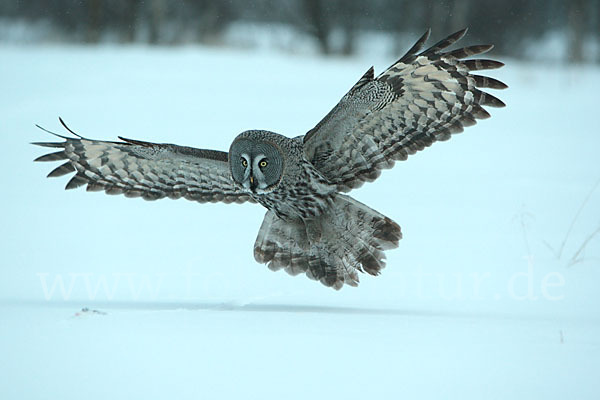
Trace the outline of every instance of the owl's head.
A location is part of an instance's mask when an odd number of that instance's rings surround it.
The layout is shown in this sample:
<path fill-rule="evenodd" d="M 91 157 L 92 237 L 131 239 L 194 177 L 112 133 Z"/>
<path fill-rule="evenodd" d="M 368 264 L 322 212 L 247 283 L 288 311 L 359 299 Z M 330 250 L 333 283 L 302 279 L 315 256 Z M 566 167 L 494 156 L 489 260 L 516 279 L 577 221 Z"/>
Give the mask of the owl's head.
<path fill-rule="evenodd" d="M 229 161 L 231 173 L 234 181 L 241 185 L 247 190 L 259 194 L 269 192 L 275 189 L 283 176 L 284 162 L 283 155 L 280 148 L 268 136 L 275 135 L 265 131 L 246 131 L 239 135 L 233 142 L 229 151 Z"/>

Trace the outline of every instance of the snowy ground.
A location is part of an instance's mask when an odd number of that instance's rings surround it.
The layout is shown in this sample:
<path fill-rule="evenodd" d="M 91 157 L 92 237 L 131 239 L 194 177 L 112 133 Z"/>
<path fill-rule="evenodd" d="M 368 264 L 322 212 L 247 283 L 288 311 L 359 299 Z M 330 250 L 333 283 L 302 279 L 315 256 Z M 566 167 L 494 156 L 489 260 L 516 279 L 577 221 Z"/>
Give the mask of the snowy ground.
<path fill-rule="evenodd" d="M 372 63 L 379 72 L 393 59 L 329 59 L 200 48 L 86 47 L 0 47 L 2 94 L 0 98 L 0 143 L 4 151 L 0 173 L 2 186 L 0 310 L 0 399 L 192 398 L 389 398 L 532 399 L 598 398 L 600 391 L 600 237 L 592 237 L 577 258 L 573 258 L 600 224 L 600 188 L 592 191 L 600 176 L 597 93 L 600 88 L 600 70 L 589 67 L 569 68 L 507 61 L 507 68 L 491 73 L 511 86 L 499 95 L 509 106 L 448 142 L 427 149 L 352 194 L 400 223 L 404 233 L 399 249 L 388 252 L 388 266 L 380 277 L 362 276 L 361 286 L 336 292 L 307 279 L 273 272 L 253 261 L 252 247 L 264 210 L 255 205 L 197 204 L 181 200 L 150 202 L 76 190 L 63 192 L 67 179 L 45 179 L 54 166 L 30 162 L 45 151 L 27 143 L 53 139 L 33 124 L 59 132 L 58 115 L 83 136 L 102 139 L 125 137 L 226 150 L 235 134 L 250 128 L 263 128 L 293 136 L 310 130 Z M 589 199 L 570 228 L 587 195 Z M 83 306 L 100 312 L 81 313 Z"/>

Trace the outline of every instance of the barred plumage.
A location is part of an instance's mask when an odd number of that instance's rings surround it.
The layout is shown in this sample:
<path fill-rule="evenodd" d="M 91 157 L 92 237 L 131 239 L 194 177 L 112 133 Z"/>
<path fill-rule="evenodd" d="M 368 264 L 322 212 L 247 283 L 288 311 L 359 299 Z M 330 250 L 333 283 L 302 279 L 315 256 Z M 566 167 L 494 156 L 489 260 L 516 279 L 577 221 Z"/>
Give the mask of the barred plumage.
<path fill-rule="evenodd" d="M 57 177 L 76 172 L 65 188 L 70 189 L 86 185 L 87 191 L 101 191 L 152 200 L 163 198 L 184 198 L 200 202 L 258 202 L 268 209 L 254 247 L 254 258 L 274 270 L 283 269 L 292 275 L 303 273 L 327 286 L 339 289 L 345 284 L 355 286 L 359 283 L 358 271 L 376 275 L 385 267 L 385 250 L 397 247 L 402 235 L 397 223 L 340 192 L 348 191 L 378 177 L 383 170 L 438 141 L 442 141 L 489 116 L 483 106 L 502 107 L 502 102 L 480 88 L 504 89 L 507 85 L 495 79 L 470 73 L 502 67 L 501 62 L 485 59 L 464 60 L 468 57 L 490 51 L 492 45 L 479 45 L 443 52 L 451 45 L 465 35 L 466 28 L 421 52 L 430 32 L 425 33 L 405 55 L 376 78 L 372 66 L 329 113 L 304 136 L 290 138 L 267 131 L 245 131 L 234 140 L 228 152 L 198 149 L 170 144 L 158 144 L 122 138 L 120 142 L 90 140 L 76 134 L 64 125 L 75 137 L 60 136 L 64 142 L 33 143 L 60 150 L 40 157 L 36 161 L 67 161 L 50 172 L 47 177 Z"/>
<path fill-rule="evenodd" d="M 213 150 L 204 150 L 168 144 L 158 144 L 122 138 L 122 142 L 109 142 L 92 140 L 81 137 L 75 138 L 59 136 L 66 140 L 61 143 L 33 143 L 40 146 L 62 148 L 64 150 L 39 157 L 34 161 L 49 161 L 68 160 L 49 173 L 47 177 L 57 177 L 73 172 L 77 172 L 66 185 L 66 189 L 72 189 L 85 185 L 88 191 L 104 191 L 108 194 L 123 194 L 128 197 L 141 197 L 147 200 L 154 200 L 166 197 L 174 199 L 181 198 L 201 202 L 216 202 L 221 201 L 227 203 L 253 201 L 249 195 L 241 190 L 231 181 L 227 153 Z"/>
<path fill-rule="evenodd" d="M 462 132 L 463 128 L 475 124 L 476 119 L 484 119 L 490 116 L 483 106 L 501 107 L 505 104 L 495 97 L 478 89 L 484 87 L 503 89 L 506 85 L 494 79 L 470 74 L 471 71 L 502 67 L 502 63 L 489 60 L 461 60 L 465 57 L 484 53 L 492 49 L 491 45 L 472 46 L 445 53 L 441 52 L 465 35 L 466 28 L 450 36 L 425 51 L 418 53 L 429 36 L 429 31 L 398 61 L 375 79 L 372 67 L 328 115 L 304 137 L 306 155 L 326 178 L 337 185 L 337 190 L 346 191 L 358 187 L 366 181 L 374 181 L 383 169 L 391 168 L 397 160 L 402 160 L 435 142 L 449 139 L 451 134 Z"/>

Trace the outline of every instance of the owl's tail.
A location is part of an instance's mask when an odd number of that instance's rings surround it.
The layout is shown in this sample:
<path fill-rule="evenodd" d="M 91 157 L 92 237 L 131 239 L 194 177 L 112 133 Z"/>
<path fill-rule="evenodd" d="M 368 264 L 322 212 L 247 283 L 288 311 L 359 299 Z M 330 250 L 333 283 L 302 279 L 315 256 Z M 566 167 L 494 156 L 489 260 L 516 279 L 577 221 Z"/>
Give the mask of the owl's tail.
<path fill-rule="evenodd" d="M 390 219 L 348 196 L 339 194 L 328 212 L 313 220 L 286 221 L 277 217 L 274 212 L 268 211 L 259 232 L 254 248 L 255 259 L 261 263 L 267 263 L 271 270 L 283 269 L 291 275 L 296 275 L 304 272 L 311 279 L 318 280 L 325 285 L 338 290 L 345 284 L 357 287 L 359 280 L 357 271 L 378 275 L 385 266 L 385 258 L 384 251 L 397 247 L 402 236 L 400 226 Z"/>

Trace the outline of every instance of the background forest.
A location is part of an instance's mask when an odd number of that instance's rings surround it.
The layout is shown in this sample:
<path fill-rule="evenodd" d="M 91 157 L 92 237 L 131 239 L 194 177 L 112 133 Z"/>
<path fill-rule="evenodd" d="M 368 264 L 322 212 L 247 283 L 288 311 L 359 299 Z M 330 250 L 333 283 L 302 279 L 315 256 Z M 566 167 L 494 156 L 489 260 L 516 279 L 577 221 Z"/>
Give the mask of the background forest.
<path fill-rule="evenodd" d="M 533 57 L 574 62 L 600 62 L 600 2 L 596 0 L 395 0 L 230 0 L 226 1 L 212 0 L 36 0 L 22 1 L 0 0 L 0 40 L 23 42 L 74 42 L 97 43 L 113 42 L 169 45 L 195 43 L 215 45 L 253 46 L 266 40 L 272 45 L 292 51 L 307 47 L 324 54 L 353 54 L 362 50 L 361 42 L 370 34 L 382 34 L 392 39 L 388 52 L 397 52 L 406 45 L 403 35 L 419 33 L 430 26 L 435 36 L 469 26 L 472 37 L 485 39 L 494 43 L 498 52 L 506 56 L 529 58 Z M 255 37 L 257 27 L 263 27 L 259 38 Z M 531 49 L 537 46 L 543 46 L 542 51 Z"/>

